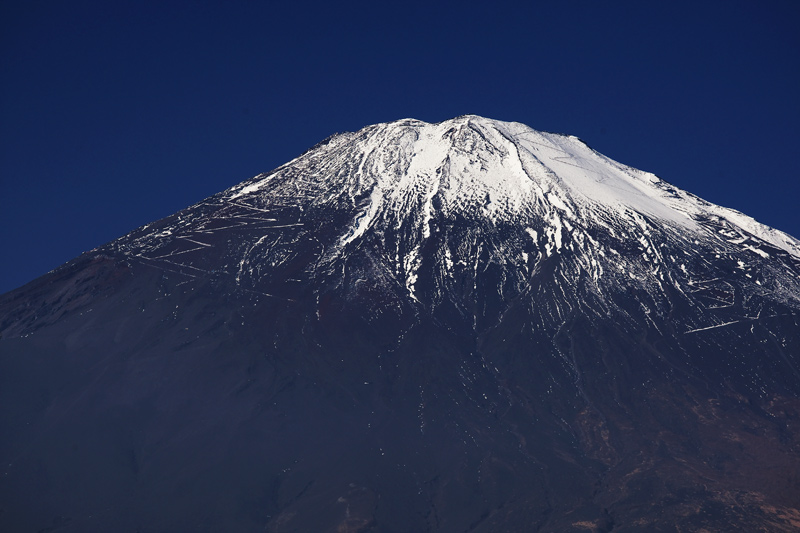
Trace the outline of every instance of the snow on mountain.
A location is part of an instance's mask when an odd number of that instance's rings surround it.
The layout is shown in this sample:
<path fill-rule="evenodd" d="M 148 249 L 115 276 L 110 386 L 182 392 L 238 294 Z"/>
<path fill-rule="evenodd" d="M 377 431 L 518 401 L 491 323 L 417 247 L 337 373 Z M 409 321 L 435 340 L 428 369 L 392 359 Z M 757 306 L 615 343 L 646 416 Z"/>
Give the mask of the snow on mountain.
<path fill-rule="evenodd" d="M 405 299 L 435 314 L 437 309 L 452 308 L 476 328 L 492 322 L 495 313 L 519 296 L 540 291 L 530 311 L 554 326 L 579 307 L 599 317 L 614 308 L 614 295 L 640 291 L 643 312 L 666 317 L 675 307 L 675 292 L 699 310 L 677 320 L 685 332 L 753 320 L 761 312 L 763 298 L 800 308 L 800 241 L 733 210 L 713 205 L 650 174 L 621 164 L 594 151 L 577 137 L 536 131 L 524 125 L 464 115 L 435 125 L 411 119 L 365 127 L 360 131 L 334 135 L 283 166 L 235 186 L 195 206 L 111 243 L 110 250 L 190 276 L 230 276 L 242 290 L 292 298 L 284 279 L 313 280 L 316 287 L 340 287 L 356 299 L 367 299 L 374 315 L 403 308 Z M 723 313 L 744 302 L 736 318 Z"/>
<path fill-rule="evenodd" d="M 340 167 L 332 176 L 312 169 L 307 178 L 319 180 L 334 196 L 323 196 L 322 201 L 331 201 L 344 188 L 352 201 L 368 192 L 369 200 L 351 233 L 344 240 L 345 244 L 357 239 L 374 221 L 378 213 L 393 211 L 396 216 L 419 199 L 423 200 L 423 229 L 432 215 L 432 199 L 438 197 L 441 214 L 476 212 L 492 221 L 516 222 L 533 216 L 552 215 L 554 206 L 560 217 L 588 224 L 603 224 L 607 218 L 636 220 L 632 212 L 702 233 L 695 220 L 715 215 L 759 238 L 800 258 L 800 241 L 783 233 L 760 224 L 740 213 L 711 204 L 667 184 L 654 175 L 622 165 L 594 151 L 576 137 L 536 131 L 522 124 L 497 121 L 475 116 L 464 116 L 434 125 L 411 119 L 368 127 L 356 133 L 340 134 L 318 149 L 343 160 L 358 161 L 358 167 L 343 174 Z M 316 155 L 313 150 L 271 173 L 257 177 L 230 190 L 230 200 L 248 197 L 265 188 L 276 175 L 292 172 Z"/>
<path fill-rule="evenodd" d="M 628 167 L 597 153 L 576 137 L 536 131 L 522 124 L 497 121 L 466 115 L 434 125 L 411 119 L 371 126 L 357 132 L 337 134 L 286 165 L 220 193 L 216 200 L 268 213 L 294 204 L 304 211 L 294 223 L 307 225 L 313 222 L 307 214 L 330 210 L 348 214 L 336 240 L 323 245 L 327 262 L 378 239 L 383 261 L 415 300 L 424 299 L 415 288 L 424 267 L 421 250 L 435 241 L 437 278 L 447 279 L 469 264 L 475 271 L 477 248 L 468 244 L 478 232 L 489 237 L 491 261 L 512 265 L 507 273 L 520 287 L 543 260 L 558 254 L 563 260 L 565 273 L 574 280 L 587 273 L 597 286 L 607 288 L 640 284 L 656 288 L 666 282 L 685 292 L 702 281 L 702 261 L 718 256 L 749 285 L 761 285 L 781 294 L 781 299 L 797 301 L 800 240 L 761 224 L 738 212 L 713 205 L 671 185 L 652 174 Z M 448 233 L 447 243 L 433 237 L 436 232 Z M 260 256 L 250 254 L 241 267 Z M 432 294 L 427 301 L 443 297 Z"/>

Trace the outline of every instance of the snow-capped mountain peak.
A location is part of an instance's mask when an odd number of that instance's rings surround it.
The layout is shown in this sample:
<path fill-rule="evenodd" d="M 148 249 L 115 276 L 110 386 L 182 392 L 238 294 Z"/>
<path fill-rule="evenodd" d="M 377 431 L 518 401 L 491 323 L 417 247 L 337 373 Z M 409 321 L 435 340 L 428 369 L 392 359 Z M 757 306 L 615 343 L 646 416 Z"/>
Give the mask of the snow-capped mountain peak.
<path fill-rule="evenodd" d="M 361 212 L 343 243 L 353 242 L 381 217 L 400 219 L 411 213 L 418 213 L 424 232 L 433 215 L 478 217 L 493 222 L 524 222 L 530 219 L 556 218 L 584 226 L 605 225 L 611 220 L 640 225 L 643 217 L 702 234 L 698 221 L 714 217 L 722 218 L 737 228 L 800 258 L 800 241 L 756 222 L 740 213 L 707 203 L 661 180 L 654 175 L 618 163 L 593 150 L 576 137 L 538 131 L 519 123 L 497 121 L 470 115 L 435 124 L 409 119 L 368 127 L 358 132 L 337 135 L 326 143 L 268 174 L 257 177 L 228 191 L 230 200 L 251 198 L 260 191 L 276 192 L 269 184 L 277 178 L 296 174 L 300 169 L 306 170 L 299 193 L 313 202 L 340 202 L 342 194 L 361 207 Z M 295 189 L 299 184 L 286 182 Z"/>
<path fill-rule="evenodd" d="M 266 210 L 295 203 L 304 209 L 298 220 L 308 223 L 321 213 L 343 213 L 336 239 L 324 245 L 322 265 L 334 273 L 336 263 L 360 248 L 369 249 L 379 265 L 417 301 L 435 303 L 451 298 L 454 281 L 471 269 L 473 278 L 488 264 L 505 264 L 502 276 L 515 292 L 524 290 L 532 272 L 556 255 L 565 280 L 576 280 L 586 275 L 600 295 L 641 286 L 661 301 L 665 284 L 690 294 L 692 283 L 704 281 L 706 259 L 725 264 L 751 292 L 776 291 L 782 298 L 798 302 L 799 241 L 735 211 L 713 205 L 646 172 L 625 166 L 589 148 L 577 137 L 536 131 L 522 124 L 465 116 L 435 124 L 410 119 L 367 127 L 360 131 L 336 135 L 288 164 L 221 193 L 219 200 Z M 426 297 L 418 289 L 419 281 L 428 280 Z"/>
<path fill-rule="evenodd" d="M 283 166 L 242 183 L 180 213 L 112 243 L 112 247 L 139 260 L 155 261 L 194 276 L 209 270 L 230 275 L 241 288 L 272 294 L 282 291 L 271 285 L 276 266 L 292 264 L 297 279 L 310 278 L 350 286 L 355 295 L 364 287 L 355 284 L 360 278 L 392 295 L 397 291 L 432 310 L 450 301 L 465 315 L 486 271 L 497 270 L 494 292 L 499 300 L 524 292 L 547 262 L 555 271 L 554 281 L 563 297 L 552 314 L 556 321 L 589 291 L 605 306 L 613 293 L 644 289 L 658 313 L 668 312 L 668 292 L 675 289 L 688 296 L 696 292 L 696 284 L 717 277 L 712 271 L 722 265 L 748 294 L 768 294 L 800 306 L 800 241 L 737 212 L 711 204 L 650 174 L 621 164 L 593 150 L 576 137 L 537 131 L 523 124 L 465 116 L 435 124 L 409 119 L 366 127 L 360 131 L 334 135 Z M 245 232 L 223 247 L 218 243 L 220 235 Z M 312 240 L 315 256 L 309 257 L 297 251 Z M 214 254 L 222 254 L 226 267 L 202 266 L 223 260 Z M 685 329 L 703 327 L 705 323 L 691 321 Z"/>

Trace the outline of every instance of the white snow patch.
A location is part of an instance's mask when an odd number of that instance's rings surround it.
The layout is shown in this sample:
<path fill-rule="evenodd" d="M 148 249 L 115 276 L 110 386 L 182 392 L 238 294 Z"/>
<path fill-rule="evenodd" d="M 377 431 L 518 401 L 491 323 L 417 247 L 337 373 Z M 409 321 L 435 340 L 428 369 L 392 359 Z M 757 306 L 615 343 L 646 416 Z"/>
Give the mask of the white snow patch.
<path fill-rule="evenodd" d="M 445 251 L 445 260 L 447 271 L 452 274 L 454 265 L 451 252 L 448 246 L 445 245 L 444 249 Z"/>
<path fill-rule="evenodd" d="M 243 196 L 256 192 L 267 185 L 270 181 L 278 172 L 274 172 L 267 175 L 259 175 L 263 177 L 254 183 L 243 187 L 229 197 L 230 200 L 234 200 Z M 297 159 L 294 159 L 282 167 L 284 167 L 289 165 Z"/>
<path fill-rule="evenodd" d="M 415 292 L 415 284 L 418 278 L 417 272 L 420 264 L 419 253 L 419 249 L 415 247 L 405 258 L 404 265 L 406 273 L 406 288 L 413 299 L 418 301 Z"/>
<path fill-rule="evenodd" d="M 574 214 L 572 211 L 561 198 L 551 192 L 547 194 L 547 198 L 551 204 L 566 213 L 569 218 L 574 218 Z"/>
<path fill-rule="evenodd" d="M 745 245 L 744 248 L 757 254 L 764 258 L 768 258 L 771 256 L 766 252 L 764 252 L 764 251 L 749 245 Z"/>
<path fill-rule="evenodd" d="M 352 229 L 350 233 L 343 238 L 339 245 L 343 247 L 361 237 L 372 223 L 382 203 L 383 193 L 376 184 L 371 194 L 368 207 L 360 217 L 356 221 L 356 227 Z"/>

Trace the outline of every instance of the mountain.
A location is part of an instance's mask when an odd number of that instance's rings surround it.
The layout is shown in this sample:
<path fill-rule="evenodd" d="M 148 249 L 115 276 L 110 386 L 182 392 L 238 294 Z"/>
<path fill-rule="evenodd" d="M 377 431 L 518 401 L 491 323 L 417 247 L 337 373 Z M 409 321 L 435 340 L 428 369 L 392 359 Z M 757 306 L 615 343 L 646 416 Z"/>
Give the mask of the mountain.
<path fill-rule="evenodd" d="M 332 136 L 286 164 L 93 250 L 0 299 L 0 465 L 0 526 L 7 531 L 444 531 L 793 531 L 800 527 L 800 241 L 597 153 L 576 137 L 540 132 L 520 124 L 466 116 L 436 124 L 407 119 Z"/>

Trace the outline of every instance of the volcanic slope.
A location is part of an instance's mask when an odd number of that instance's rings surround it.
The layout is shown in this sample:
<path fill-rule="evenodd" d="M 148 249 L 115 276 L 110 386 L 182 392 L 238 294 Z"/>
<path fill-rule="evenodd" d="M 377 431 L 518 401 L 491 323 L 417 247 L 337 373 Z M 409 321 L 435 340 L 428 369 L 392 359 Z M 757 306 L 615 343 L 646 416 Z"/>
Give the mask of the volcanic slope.
<path fill-rule="evenodd" d="M 332 136 L 290 162 L 99 248 L 0 298 L 0 456 L 0 525 L 7 529 L 74 531 L 134 530 L 252 531 L 564 531 L 797 530 L 800 517 L 800 241 L 597 153 L 576 137 L 540 132 L 520 124 L 466 116 L 436 124 L 407 119 Z"/>

